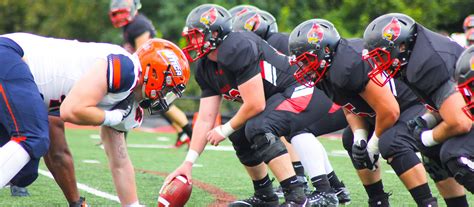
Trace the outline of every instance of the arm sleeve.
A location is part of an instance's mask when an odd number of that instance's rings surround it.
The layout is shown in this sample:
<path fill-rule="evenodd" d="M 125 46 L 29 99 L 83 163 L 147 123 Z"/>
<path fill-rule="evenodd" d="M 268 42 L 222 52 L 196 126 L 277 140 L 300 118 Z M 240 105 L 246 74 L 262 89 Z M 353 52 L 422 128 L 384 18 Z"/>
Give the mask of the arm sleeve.
<path fill-rule="evenodd" d="M 119 93 L 131 90 L 134 85 L 136 77 L 134 65 L 132 61 L 128 56 L 120 54 L 111 54 L 107 56 L 107 87 L 109 93 Z"/>

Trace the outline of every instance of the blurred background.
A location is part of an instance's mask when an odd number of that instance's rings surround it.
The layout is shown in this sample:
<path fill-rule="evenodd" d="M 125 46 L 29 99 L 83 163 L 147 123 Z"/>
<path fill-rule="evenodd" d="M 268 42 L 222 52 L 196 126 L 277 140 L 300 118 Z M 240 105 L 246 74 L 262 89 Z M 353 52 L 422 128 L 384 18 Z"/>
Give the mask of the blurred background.
<path fill-rule="evenodd" d="M 289 32 L 297 25 L 305 20 L 313 18 L 324 18 L 333 22 L 343 37 L 361 37 L 366 25 L 377 16 L 390 12 L 399 12 L 407 14 L 423 25 L 435 31 L 447 33 L 463 32 L 462 24 L 465 17 L 470 14 L 474 13 L 474 0 L 396 0 L 392 1 L 380 0 L 261 0 L 257 1 L 237 0 L 141 0 L 142 7 L 139 11 L 147 16 L 153 23 L 157 31 L 157 36 L 170 40 L 183 47 L 185 42 L 181 36 L 181 32 L 188 13 L 195 7 L 203 3 L 216 3 L 228 9 L 240 4 L 250 4 L 272 13 L 277 19 L 280 32 Z M 0 0 L 0 34 L 22 31 L 48 36 L 58 37 L 83 41 L 108 42 L 122 45 L 122 29 L 113 28 L 108 16 L 109 6 L 109 0 Z M 180 108 L 189 113 L 197 110 L 198 104 L 195 100 L 200 94 L 199 88 L 193 78 L 185 94 L 187 98 L 176 103 Z M 225 102 L 223 109 L 223 114 L 230 113 L 235 109 L 232 103 Z"/>

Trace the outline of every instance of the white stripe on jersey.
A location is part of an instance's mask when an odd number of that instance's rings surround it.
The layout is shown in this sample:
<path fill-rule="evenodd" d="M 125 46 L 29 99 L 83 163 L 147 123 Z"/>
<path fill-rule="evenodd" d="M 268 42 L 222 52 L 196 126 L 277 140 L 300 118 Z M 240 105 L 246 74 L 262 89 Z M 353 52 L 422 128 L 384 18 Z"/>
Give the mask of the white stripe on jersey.
<path fill-rule="evenodd" d="M 314 89 L 314 87 L 309 88 L 305 86 L 299 86 L 298 88 L 297 86 L 291 96 L 291 98 L 293 98 L 309 95 L 313 93 Z"/>
<path fill-rule="evenodd" d="M 277 86 L 277 81 L 276 68 L 269 63 L 265 61 L 263 61 L 263 67 L 265 79 L 266 80 L 275 86 Z"/>

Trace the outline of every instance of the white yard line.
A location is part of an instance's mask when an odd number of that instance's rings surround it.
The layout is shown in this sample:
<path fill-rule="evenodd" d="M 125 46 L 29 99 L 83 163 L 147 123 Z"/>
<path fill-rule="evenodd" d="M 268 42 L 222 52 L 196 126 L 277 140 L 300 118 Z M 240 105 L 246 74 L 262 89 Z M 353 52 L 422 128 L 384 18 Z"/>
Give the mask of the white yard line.
<path fill-rule="evenodd" d="M 162 149 L 171 149 L 176 148 L 172 145 L 167 145 L 149 144 L 128 144 L 127 147 L 132 148 L 143 148 Z M 231 146 L 216 146 L 218 147 L 212 146 L 206 146 L 205 150 L 216 151 L 234 151 L 234 148 Z"/>
<path fill-rule="evenodd" d="M 116 196 L 93 188 L 81 183 L 77 183 L 78 188 L 89 193 L 94 195 L 100 197 L 113 201 L 115 201 L 118 203 L 120 203 L 119 198 Z M 52 179 L 54 179 L 54 178 L 50 172 L 40 169 L 38 169 L 39 174 L 43 175 Z"/>

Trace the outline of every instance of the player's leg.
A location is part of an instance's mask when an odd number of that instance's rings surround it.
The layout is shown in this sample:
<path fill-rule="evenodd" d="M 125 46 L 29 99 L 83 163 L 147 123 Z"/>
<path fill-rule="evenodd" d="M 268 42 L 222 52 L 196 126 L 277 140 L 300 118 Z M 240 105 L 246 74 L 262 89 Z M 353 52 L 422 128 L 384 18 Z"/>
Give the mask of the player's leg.
<path fill-rule="evenodd" d="M 342 107 L 335 104 L 332 104 L 331 108 L 327 115 L 321 119 L 317 122 L 312 124 L 308 127 L 309 131 L 313 133 L 317 137 L 340 130 L 345 128 L 348 124 L 343 111 Z M 347 189 L 342 181 L 340 181 L 332 166 L 330 162 L 326 151 L 323 145 L 318 141 L 318 147 L 325 158 L 324 161 L 324 165 L 326 172 L 328 178 L 331 186 L 334 190 L 339 200 L 339 204 L 346 205 L 350 203 L 351 199 L 349 190 Z"/>
<path fill-rule="evenodd" d="M 379 147 L 381 156 L 386 159 L 405 186 L 409 191 L 413 199 L 417 204 L 419 206 L 437 205 L 437 201 L 432 195 L 427 180 L 425 169 L 420 160 L 416 154 L 417 149 L 415 148 L 416 142 L 407 126 L 407 121 L 415 117 L 423 114 L 425 110 L 423 105 L 419 104 L 408 108 L 402 111 L 398 120 L 395 125 L 388 129 L 380 136 Z"/>
<path fill-rule="evenodd" d="M 122 205 L 129 205 L 133 206 L 138 205 L 138 200 L 134 169 L 131 161 L 128 155 L 126 144 L 123 133 L 115 130 L 109 127 L 102 126 L 100 133 L 104 146 L 105 151 L 109 161 L 109 167 L 111 171 L 115 187 L 119 198 Z"/>
<path fill-rule="evenodd" d="M 5 38 L 0 38 L 0 65 L 2 65 L 2 70 L 0 70 L 0 124 L 8 136 L 0 138 L 9 141 L 0 148 L 0 187 L 2 187 L 15 177 L 15 181 L 14 185 L 25 187 L 33 182 L 37 176 L 37 168 L 32 170 L 28 170 L 28 173 L 20 173 L 20 176 L 15 176 L 30 160 L 33 162 L 40 159 L 46 152 L 49 146 L 48 122 L 46 109 L 32 75 L 27 65 L 21 60 L 22 50 L 17 44 L 10 40 Z"/>
<path fill-rule="evenodd" d="M 375 171 L 371 171 L 363 166 L 359 166 L 357 162 L 356 163 L 352 157 L 353 134 L 351 129 L 348 127 L 344 130 L 342 139 L 344 148 L 346 149 L 356 171 L 358 176 L 361 181 L 369 199 L 369 206 L 389 206 L 389 194 L 384 191 L 383 181 L 382 183 L 380 168 Z"/>
<path fill-rule="evenodd" d="M 245 136 L 244 126 L 242 128 L 234 132 L 229 138 L 236 152 L 236 154 L 239 160 L 244 166 L 252 181 L 254 189 L 254 195 L 249 198 L 238 200 L 228 205 L 232 207 L 245 206 L 277 206 L 279 201 L 277 196 L 273 190 L 271 181 L 268 174 L 266 164 L 262 160 L 255 152 L 251 147 L 251 145 L 248 140 Z"/>
<path fill-rule="evenodd" d="M 290 203 L 296 203 L 303 204 L 306 199 L 304 192 L 302 183 L 298 181 L 295 172 L 291 165 L 291 160 L 284 145 L 279 138 L 281 136 L 287 136 L 297 132 L 303 130 L 308 123 L 315 122 L 325 115 L 331 106 L 329 99 L 327 107 L 318 108 L 319 112 L 310 110 L 320 102 L 324 102 L 324 100 L 316 100 L 319 95 L 324 95 L 322 91 L 311 88 L 299 87 L 301 88 L 288 88 L 284 93 L 272 95 L 266 102 L 267 104 L 264 111 L 247 122 L 246 129 L 246 137 L 249 138 L 254 148 L 261 156 L 264 162 L 268 164 L 270 168 L 282 187 L 284 192 L 286 201 Z M 313 94 L 318 92 L 318 95 Z M 321 105 L 326 106 L 326 104 Z"/>
<path fill-rule="evenodd" d="M 192 135 L 192 128 L 191 124 L 188 120 L 184 112 L 179 109 L 178 107 L 173 104 L 173 105 L 170 106 L 168 111 L 165 113 L 168 118 L 175 124 L 182 129 L 182 131 L 188 135 L 190 138 Z"/>
<path fill-rule="evenodd" d="M 43 157 L 46 165 L 61 189 L 68 202 L 70 206 L 81 206 L 82 203 L 85 203 L 85 199 L 80 197 L 79 191 L 77 187 L 74 166 L 72 155 L 67 143 L 65 136 L 64 122 L 58 117 L 54 116 L 48 116 L 49 121 L 50 139 L 51 144 L 47 154 Z"/>

